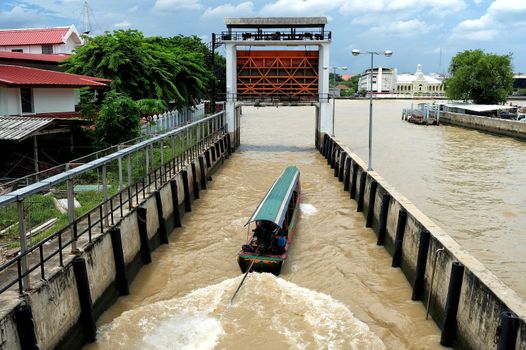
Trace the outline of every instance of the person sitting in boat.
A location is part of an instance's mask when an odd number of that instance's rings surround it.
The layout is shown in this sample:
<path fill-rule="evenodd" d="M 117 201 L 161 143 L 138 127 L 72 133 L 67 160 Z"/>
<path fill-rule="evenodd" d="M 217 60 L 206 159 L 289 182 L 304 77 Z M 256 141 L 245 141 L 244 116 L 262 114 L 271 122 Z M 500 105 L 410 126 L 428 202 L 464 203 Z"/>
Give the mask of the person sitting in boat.
<path fill-rule="evenodd" d="M 257 242 L 257 246 L 260 253 L 264 253 L 270 249 L 272 242 L 273 234 L 272 230 L 273 228 L 270 223 L 264 222 L 260 222 L 260 225 L 256 224 L 256 228 L 254 230 L 254 237 Z"/>
<path fill-rule="evenodd" d="M 287 242 L 287 237 L 283 234 L 282 234 L 278 236 L 276 240 L 277 252 L 279 254 L 283 253 L 285 250 L 285 249 Z"/>

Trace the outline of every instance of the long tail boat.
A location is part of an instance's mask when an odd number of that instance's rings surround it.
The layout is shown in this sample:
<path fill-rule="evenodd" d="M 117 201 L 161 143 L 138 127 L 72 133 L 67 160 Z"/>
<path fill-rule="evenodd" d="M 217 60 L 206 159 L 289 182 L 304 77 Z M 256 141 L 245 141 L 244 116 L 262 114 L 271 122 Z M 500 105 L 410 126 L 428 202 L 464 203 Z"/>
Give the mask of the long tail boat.
<path fill-rule="evenodd" d="M 247 241 L 238 254 L 238 262 L 243 274 L 248 270 L 260 272 L 269 272 L 279 276 L 282 265 L 287 258 L 287 252 L 292 242 L 299 217 L 300 199 L 301 199 L 300 172 L 296 166 L 288 166 L 276 180 L 247 222 Z"/>

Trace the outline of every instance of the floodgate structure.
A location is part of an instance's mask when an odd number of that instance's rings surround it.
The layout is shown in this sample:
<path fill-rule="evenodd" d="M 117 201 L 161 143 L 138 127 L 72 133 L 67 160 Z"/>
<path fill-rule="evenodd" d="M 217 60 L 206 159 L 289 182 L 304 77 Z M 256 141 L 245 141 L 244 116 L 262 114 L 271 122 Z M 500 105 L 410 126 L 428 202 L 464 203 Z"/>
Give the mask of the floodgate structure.
<path fill-rule="evenodd" d="M 241 107 L 245 105 L 268 106 L 315 106 L 314 145 L 327 160 L 327 164 L 364 216 L 364 223 L 377 237 L 377 243 L 392 254 L 392 267 L 401 269 L 412 286 L 411 300 L 422 301 L 441 330 L 440 344 L 461 349 L 526 349 L 526 306 L 524 301 L 375 172 L 367 169 L 367 165 L 349 148 L 333 136 L 334 124 L 329 96 L 329 49 L 333 34 L 325 29 L 326 17 L 308 18 L 226 18 L 226 32 L 213 35 L 214 47 L 225 44 L 227 55 L 227 94 L 225 98 L 225 111 L 177 126 L 172 130 L 74 168 L 63 173 L 0 197 L 0 205 L 16 205 L 19 216 L 20 254 L 2 265 L 0 273 L 0 348 L 10 349 L 49 348 L 77 348 L 96 339 L 96 319 L 121 296 L 130 293 L 129 285 L 142 266 L 152 262 L 151 251 L 168 242 L 169 233 L 181 226 L 181 215 L 192 210 L 192 205 L 217 170 L 241 144 L 240 127 Z M 31 246 L 27 245 L 24 215 L 30 197 L 58 187 L 67 193 L 69 220 L 61 230 Z M 103 197 L 94 209 L 79 216 L 74 209 L 74 184 L 89 171 L 102 177 Z M 121 180 L 117 190 L 110 194 L 108 180 L 110 171 Z M 142 162 L 140 178 L 133 177 L 138 154 Z M 157 166 L 151 165 L 156 153 L 161 158 Z M 297 50 L 275 50 L 278 46 Z"/>

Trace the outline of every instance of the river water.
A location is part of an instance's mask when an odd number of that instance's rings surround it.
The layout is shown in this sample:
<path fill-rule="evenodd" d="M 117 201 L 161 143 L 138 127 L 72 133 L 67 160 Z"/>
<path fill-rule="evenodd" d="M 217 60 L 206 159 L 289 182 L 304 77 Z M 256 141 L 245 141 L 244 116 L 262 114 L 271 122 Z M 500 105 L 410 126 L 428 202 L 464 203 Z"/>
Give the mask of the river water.
<path fill-rule="evenodd" d="M 373 106 L 373 154 L 372 167 L 393 186 L 469 251 L 489 269 L 522 297 L 526 299 L 526 143 L 514 139 L 451 126 L 420 126 L 401 121 L 402 108 L 409 108 L 412 101 L 375 100 Z M 368 101 L 347 100 L 337 101 L 335 135 L 346 144 L 366 162 L 368 151 Z M 526 100 L 517 104 L 525 106 Z"/>
<path fill-rule="evenodd" d="M 314 107 L 262 108 L 244 108 L 242 120 L 242 145 L 215 175 L 209 187 L 193 205 L 193 211 L 183 217 L 183 227 L 171 234 L 169 244 L 160 247 L 152 254 L 153 262 L 142 269 L 130 287 L 130 295 L 121 298 L 100 317 L 97 343 L 89 345 L 87 349 L 382 349 L 443 349 L 439 344 L 440 333 L 433 321 L 425 321 L 425 307 L 419 302 L 411 302 L 411 287 L 399 269 L 391 268 L 391 257 L 382 247 L 377 247 L 375 233 L 365 228 L 362 214 L 356 212 L 356 205 L 343 190 L 324 159 L 314 148 Z M 301 171 L 302 191 L 302 211 L 297 232 L 287 261 L 279 277 L 267 274 L 250 274 L 231 306 L 229 301 L 242 278 L 235 257 L 246 237 L 243 225 L 275 179 L 287 165 L 297 165 Z M 398 123 L 400 112 L 394 109 L 389 112 Z M 350 128 L 353 120 L 347 117 L 345 128 Z M 358 107 L 368 106 L 362 102 Z"/>

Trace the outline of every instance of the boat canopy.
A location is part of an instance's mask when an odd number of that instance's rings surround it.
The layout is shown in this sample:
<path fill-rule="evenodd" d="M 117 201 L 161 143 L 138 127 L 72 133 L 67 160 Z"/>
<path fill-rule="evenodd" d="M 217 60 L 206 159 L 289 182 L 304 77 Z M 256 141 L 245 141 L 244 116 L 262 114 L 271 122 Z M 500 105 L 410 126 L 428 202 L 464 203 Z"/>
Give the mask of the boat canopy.
<path fill-rule="evenodd" d="M 282 173 L 274 183 L 247 222 L 245 226 L 254 221 L 268 221 L 272 222 L 281 228 L 288 208 L 288 204 L 290 201 L 299 179 L 300 172 L 296 166 L 288 166 Z"/>

